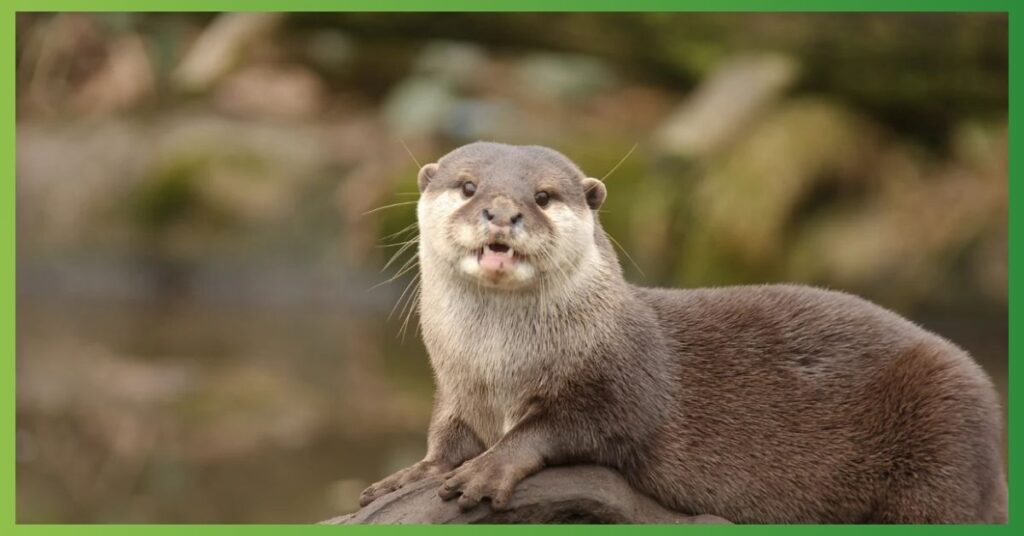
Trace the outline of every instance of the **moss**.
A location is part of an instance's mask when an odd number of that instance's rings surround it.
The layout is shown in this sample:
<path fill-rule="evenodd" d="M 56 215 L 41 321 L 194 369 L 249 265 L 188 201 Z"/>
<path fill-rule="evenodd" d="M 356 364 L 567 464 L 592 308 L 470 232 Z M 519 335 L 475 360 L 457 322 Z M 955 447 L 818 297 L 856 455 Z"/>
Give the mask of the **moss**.
<path fill-rule="evenodd" d="M 197 181 L 204 164 L 197 159 L 181 159 L 173 162 L 156 170 L 154 179 L 144 181 L 144 186 L 136 195 L 132 203 L 132 218 L 140 227 L 152 231 L 164 229 L 186 218 L 195 211 L 200 203 Z"/>

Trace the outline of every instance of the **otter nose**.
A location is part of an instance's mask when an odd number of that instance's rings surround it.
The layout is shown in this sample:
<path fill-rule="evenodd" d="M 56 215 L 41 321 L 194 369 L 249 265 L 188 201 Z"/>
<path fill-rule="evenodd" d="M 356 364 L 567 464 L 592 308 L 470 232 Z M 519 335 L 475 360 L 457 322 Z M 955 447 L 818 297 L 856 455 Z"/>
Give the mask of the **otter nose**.
<path fill-rule="evenodd" d="M 514 207 L 507 203 L 505 204 L 497 204 L 489 208 L 486 208 L 482 211 L 484 219 L 491 225 L 502 227 L 514 225 L 522 221 L 523 215 Z"/>

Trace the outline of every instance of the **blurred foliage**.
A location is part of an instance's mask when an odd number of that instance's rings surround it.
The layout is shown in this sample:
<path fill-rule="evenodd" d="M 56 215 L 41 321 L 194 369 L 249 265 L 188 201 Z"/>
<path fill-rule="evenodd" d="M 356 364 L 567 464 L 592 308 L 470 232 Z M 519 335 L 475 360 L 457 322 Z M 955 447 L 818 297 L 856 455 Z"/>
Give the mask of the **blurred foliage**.
<path fill-rule="evenodd" d="M 153 229 L 163 228 L 177 221 L 187 217 L 197 202 L 196 176 L 199 163 L 184 161 L 174 162 L 168 169 L 157 170 L 158 177 L 148 182 L 142 187 L 134 204 L 134 212 L 140 226 Z"/>
<path fill-rule="evenodd" d="M 894 308 L 969 349 L 1005 388 L 1007 293 L 1007 16 L 999 13 L 892 14 L 700 13 L 348 13 L 326 14 L 18 13 L 16 31 L 18 260 L 18 521 L 260 522 L 315 521 L 351 509 L 364 482 L 420 457 L 432 379 L 413 321 L 403 341 L 397 334 L 410 307 L 414 270 L 376 287 L 414 262 L 416 171 L 460 144 L 479 139 L 549 145 L 572 157 L 590 176 L 605 177 L 610 194 L 599 218 L 618 243 L 627 279 L 640 284 L 678 286 L 797 281 L 850 290 Z"/>

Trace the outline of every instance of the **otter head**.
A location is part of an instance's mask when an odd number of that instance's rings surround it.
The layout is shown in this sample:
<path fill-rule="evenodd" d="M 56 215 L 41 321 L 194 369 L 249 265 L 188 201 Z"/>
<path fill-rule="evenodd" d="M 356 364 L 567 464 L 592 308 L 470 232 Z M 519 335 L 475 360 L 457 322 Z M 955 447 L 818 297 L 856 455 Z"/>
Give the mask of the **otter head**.
<path fill-rule="evenodd" d="M 493 143 L 478 142 L 458 148 L 434 163 L 423 166 L 417 177 L 421 195 L 417 210 L 421 236 L 421 249 L 434 262 L 447 266 L 454 275 L 487 287 L 510 289 L 522 289 L 536 286 L 546 278 L 571 277 L 595 250 L 596 211 L 605 199 L 606 191 L 602 181 L 588 177 L 568 158 L 554 150 L 537 146 L 515 146 Z"/>

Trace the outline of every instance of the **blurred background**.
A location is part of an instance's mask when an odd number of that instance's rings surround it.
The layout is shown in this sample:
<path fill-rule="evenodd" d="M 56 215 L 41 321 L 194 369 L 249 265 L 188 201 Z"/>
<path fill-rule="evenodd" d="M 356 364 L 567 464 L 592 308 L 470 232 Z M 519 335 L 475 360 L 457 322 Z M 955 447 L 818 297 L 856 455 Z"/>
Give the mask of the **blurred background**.
<path fill-rule="evenodd" d="M 38 14 L 17 14 L 17 513 L 19 522 L 312 522 L 353 510 L 363 486 L 422 457 L 432 389 L 430 369 L 412 316 L 403 335 L 412 272 L 401 269 L 415 251 L 400 246 L 413 235 L 416 166 L 476 139 L 549 145 L 574 158 L 590 176 L 608 176 L 609 197 L 600 218 L 635 262 L 621 255 L 628 279 L 639 284 L 685 286 L 798 281 L 856 292 L 898 311 L 968 349 L 991 373 L 1005 398 L 1007 358 L 1007 17 L 1002 14 Z"/>

